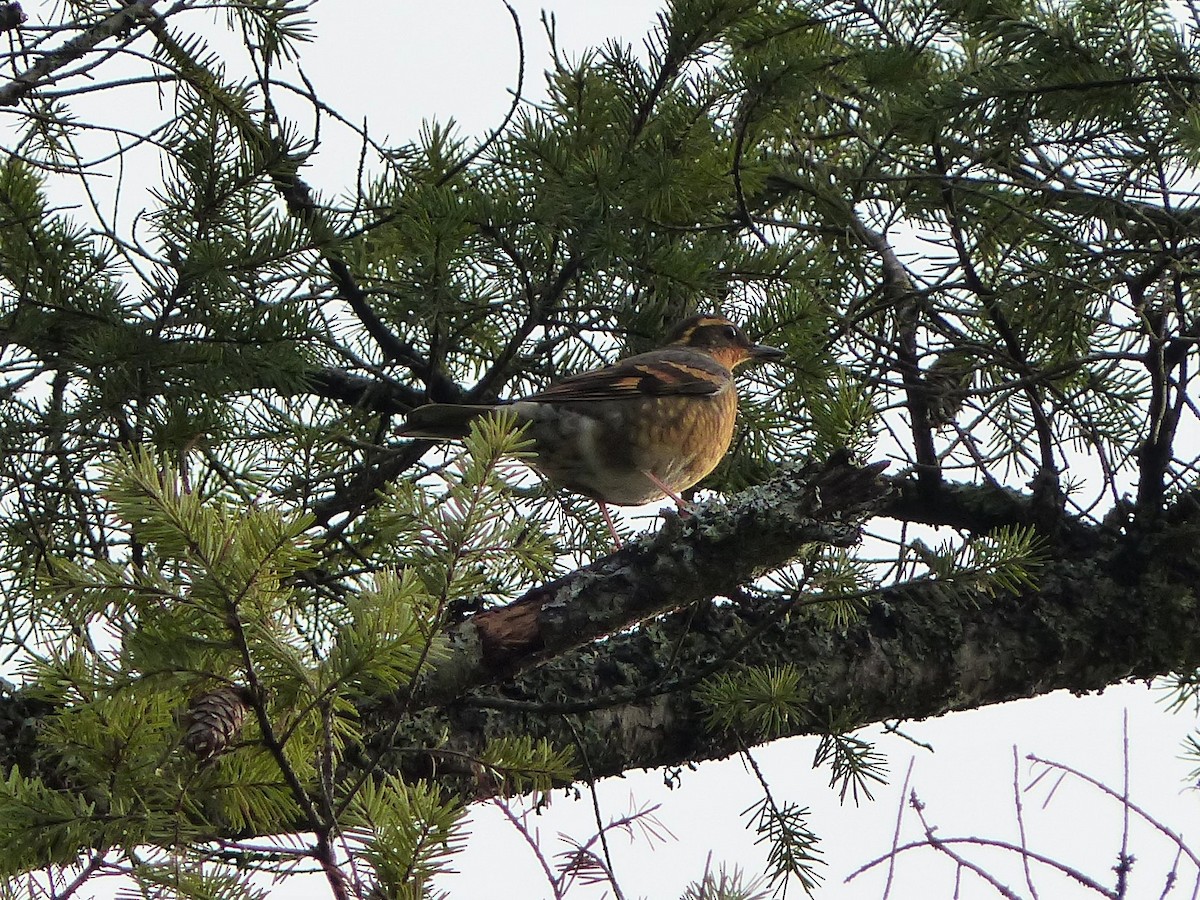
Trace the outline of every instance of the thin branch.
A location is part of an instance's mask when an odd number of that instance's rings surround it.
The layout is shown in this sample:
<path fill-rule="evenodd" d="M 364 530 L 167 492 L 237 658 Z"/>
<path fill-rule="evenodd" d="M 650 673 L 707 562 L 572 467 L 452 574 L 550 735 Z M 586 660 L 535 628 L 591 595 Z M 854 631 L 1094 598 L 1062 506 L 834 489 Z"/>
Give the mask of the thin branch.
<path fill-rule="evenodd" d="M 1072 776 L 1092 786 L 1116 800 L 1166 837 L 1180 849 L 1200 871 L 1200 857 L 1188 847 L 1181 835 L 1171 829 L 1152 816 L 1137 804 L 1099 780 L 1083 772 L 1068 765 L 1043 758 L 1033 754 L 1027 754 L 1026 759 L 1044 766 L 1049 770 L 1057 771 L 1066 776 Z"/>
<path fill-rule="evenodd" d="M 860 241 L 879 255 L 882 266 L 884 292 L 895 309 L 898 321 L 896 354 L 900 365 L 916 459 L 916 472 L 920 486 L 927 492 L 933 490 L 941 478 L 929 415 L 928 391 L 919 366 L 917 339 L 920 312 L 919 295 L 907 271 L 884 235 L 868 227 L 857 214 L 852 212 L 851 219 Z"/>
<path fill-rule="evenodd" d="M 113 12 L 95 26 L 68 41 L 57 49 L 42 53 L 39 60 L 6 84 L 0 86 L 0 107 L 16 105 L 21 99 L 44 84 L 55 81 L 50 76 L 85 55 L 106 40 L 124 31 L 153 14 L 151 8 L 158 0 L 132 0 Z"/>
<path fill-rule="evenodd" d="M 471 163 L 485 152 L 503 133 L 512 119 L 521 102 L 526 65 L 525 48 L 520 18 L 513 6 L 506 0 L 501 0 L 512 18 L 517 43 L 518 57 L 517 83 L 513 93 L 513 101 L 500 124 L 470 153 L 465 156 L 438 179 L 436 185 L 441 186 L 447 184 Z"/>
<path fill-rule="evenodd" d="M 548 881 L 555 900 L 561 900 L 563 893 L 546 857 L 542 850 L 538 836 L 531 833 L 523 818 L 518 818 L 507 800 L 497 797 L 492 800 L 493 805 L 497 807 L 522 837 L 528 845 Z"/>
<path fill-rule="evenodd" d="M 1021 851 L 1021 855 L 1026 883 L 1034 900 L 1038 900 L 1039 895 L 1033 881 L 1028 852 L 1028 844 L 1025 825 L 1024 812 L 1019 781 L 1019 756 L 1017 747 L 1014 743 L 1012 750 L 1013 754 L 1013 793 L 1015 813 L 1018 827 Z"/>
<path fill-rule="evenodd" d="M 985 284 L 975 267 L 965 242 L 962 223 L 955 194 L 955 181 L 950 175 L 942 149 L 936 142 L 933 146 L 934 158 L 941 176 L 940 189 L 948 221 L 950 233 L 967 285 L 980 300 L 1013 362 L 1017 364 L 1023 373 L 1030 369 L 1028 358 L 1016 333 L 1000 305 L 996 291 Z M 1053 429 L 1042 405 L 1041 391 L 1029 386 L 1025 391 L 1029 401 L 1034 427 L 1038 436 L 1041 460 L 1040 487 L 1050 490 L 1052 496 L 1057 494 L 1057 466 L 1054 456 L 1056 445 Z"/>
<path fill-rule="evenodd" d="M 908 796 L 912 773 L 916 757 L 912 757 L 907 768 L 900 795 L 900 800 L 897 806 L 896 821 L 892 839 L 891 852 L 888 856 L 888 866 L 886 882 L 881 900 L 888 900 L 894 880 L 895 866 L 903 819 L 903 815 L 906 804 L 904 798 Z M 843 883 L 848 883 L 854 876 L 853 873 L 845 879 Z"/>

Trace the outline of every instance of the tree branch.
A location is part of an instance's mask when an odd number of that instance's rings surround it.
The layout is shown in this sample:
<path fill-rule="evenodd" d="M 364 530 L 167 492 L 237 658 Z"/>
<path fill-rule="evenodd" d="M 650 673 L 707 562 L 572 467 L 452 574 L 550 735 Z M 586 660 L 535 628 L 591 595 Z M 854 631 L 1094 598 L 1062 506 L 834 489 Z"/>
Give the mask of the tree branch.
<path fill-rule="evenodd" d="M 451 658 L 423 688 L 412 711 L 397 719 L 397 698 L 380 699 L 360 710 L 382 764 L 409 777 L 439 777 L 446 786 L 477 796 L 486 790 L 465 765 L 494 737 L 519 733 L 566 746 L 583 741 L 591 777 L 728 755 L 764 736 L 710 733 L 690 688 L 717 666 L 779 665 L 780 659 L 799 669 L 808 691 L 807 716 L 787 722 L 785 734 L 824 734 L 833 716 L 851 710 L 859 724 L 891 719 L 917 719 L 1058 690 L 1092 691 L 1120 681 L 1200 667 L 1200 633 L 1193 626 L 1200 609 L 1200 495 L 1187 494 L 1165 513 L 1154 530 L 1142 532 L 1102 525 L 1058 532 L 1036 586 L 1018 596 L 948 591 L 941 584 L 918 584 L 882 592 L 856 623 L 842 631 L 776 602 L 736 604 L 708 601 L 810 539 L 841 543 L 854 540 L 858 520 L 885 497 L 877 471 L 834 463 L 790 473 L 736 498 L 727 508 L 703 507 L 692 519 L 673 521 L 659 533 L 492 613 L 493 622 L 477 616 L 460 627 Z M 37 722 L 53 709 L 18 692 L 0 699 L 0 763 L 68 789 L 36 750 Z M 957 486 L 939 507 L 974 525 L 1023 515 L 1032 498 L 999 496 L 994 489 Z M 899 481 L 888 514 L 912 513 L 910 489 Z M 497 622 L 507 619 L 517 640 L 505 644 Z M 610 636 L 597 641 L 573 631 L 584 626 Z M 650 614 L 657 615 L 653 627 L 623 627 Z"/>
<path fill-rule="evenodd" d="M 1200 497 L 1182 499 L 1157 531 L 1130 536 L 1100 525 L 1059 541 L 1033 588 L 1018 596 L 975 593 L 949 599 L 945 587 L 931 584 L 883 592 L 857 623 L 842 632 L 804 614 L 780 615 L 778 607 L 702 603 L 656 620 L 654 628 L 635 629 L 564 655 L 508 683 L 482 690 L 449 707 L 427 735 L 415 723 L 400 726 L 392 748 L 428 748 L 440 733 L 459 754 L 476 755 L 491 737 L 525 733 L 565 747 L 583 739 L 592 777 L 615 775 L 632 768 L 671 766 L 730 755 L 746 744 L 765 743 L 765 736 L 711 733 L 691 690 L 698 673 L 711 670 L 714 660 L 740 666 L 778 665 L 782 659 L 798 669 L 809 692 L 806 718 L 787 722 L 786 735 L 825 734 L 832 719 L 852 710 L 858 725 L 893 719 L 919 719 L 1060 690 L 1097 691 L 1111 684 L 1200 667 L 1200 634 L 1193 625 L 1200 610 Z M 411 775 L 430 765 L 429 754 L 415 750 L 391 758 Z"/>
<path fill-rule="evenodd" d="M 727 596 L 765 572 L 786 564 L 805 543 L 823 543 L 846 547 L 858 541 L 860 522 L 876 511 L 888 490 L 876 477 L 886 464 L 857 468 L 838 457 L 826 463 L 788 469 L 764 484 L 740 494 L 727 504 L 705 504 L 685 520 L 674 516 L 658 533 L 640 538 L 619 552 L 543 586 L 536 587 L 512 603 L 474 615 L 450 634 L 450 654 L 427 679 L 409 708 L 446 703 L 474 687 L 502 679 L 589 642 L 666 611 L 720 595 Z"/>
<path fill-rule="evenodd" d="M 113 12 L 94 26 L 52 51 L 41 53 L 37 62 L 0 87 L 0 107 L 13 106 L 28 94 L 37 88 L 53 82 L 52 75 L 64 67 L 81 58 L 104 41 L 124 31 L 137 22 L 152 14 L 151 8 L 157 0 L 132 0 Z"/>

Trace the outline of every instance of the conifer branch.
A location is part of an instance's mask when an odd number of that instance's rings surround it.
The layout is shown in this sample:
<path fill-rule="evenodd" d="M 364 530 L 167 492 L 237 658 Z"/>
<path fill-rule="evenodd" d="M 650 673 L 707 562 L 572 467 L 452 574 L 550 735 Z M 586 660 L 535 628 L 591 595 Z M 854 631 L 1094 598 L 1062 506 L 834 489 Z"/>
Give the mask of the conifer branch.
<path fill-rule="evenodd" d="M 153 14 L 151 8 L 158 0 L 127 0 L 124 5 L 111 13 L 95 25 L 54 50 L 41 54 L 37 62 L 0 87 L 0 107 L 13 106 L 30 93 L 44 86 L 54 83 L 53 74 L 81 58 L 106 40 L 121 33 L 136 23 L 145 21 L 146 16 Z"/>

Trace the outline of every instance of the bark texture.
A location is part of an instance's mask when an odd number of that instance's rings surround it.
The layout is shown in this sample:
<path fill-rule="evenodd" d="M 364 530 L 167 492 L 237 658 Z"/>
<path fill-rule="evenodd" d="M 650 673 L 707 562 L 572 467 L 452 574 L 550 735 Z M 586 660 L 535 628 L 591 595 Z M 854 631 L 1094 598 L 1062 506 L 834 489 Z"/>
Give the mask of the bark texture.
<path fill-rule="evenodd" d="M 1063 521 L 1046 540 L 1046 562 L 1036 574 L 1036 587 L 1017 595 L 950 591 L 932 583 L 885 592 L 872 601 L 861 621 L 840 632 L 800 609 L 720 600 L 714 583 L 705 596 L 633 629 L 558 653 L 534 669 L 487 683 L 487 659 L 472 671 L 479 687 L 406 720 L 391 742 L 394 747 L 443 748 L 473 756 L 493 737 L 515 734 L 542 736 L 559 746 L 575 746 L 592 777 L 727 756 L 744 744 L 765 742 L 767 735 L 711 734 L 692 689 L 705 678 L 732 665 L 794 665 L 808 687 L 807 717 L 790 722 L 786 735 L 824 733 L 832 720 L 862 724 L 893 719 L 919 719 L 1064 689 L 1087 693 L 1127 679 L 1144 679 L 1200 666 L 1200 501 L 1188 494 L 1152 526 L 1137 529 L 1121 521 L 1090 527 Z M 951 486 L 922 506 L 916 484 L 898 480 L 880 512 L 909 520 L 936 521 L 931 509 L 957 526 L 982 531 L 1035 518 L 1038 507 L 1031 499 L 997 489 Z M 589 614 L 611 626 L 611 586 L 602 579 L 573 580 L 564 580 L 577 627 L 586 630 Z M 447 770 L 434 750 L 395 754 L 390 764 L 411 775 Z M 755 527 L 743 533 L 743 548 L 770 545 L 777 536 Z M 527 660 L 544 660 L 544 648 L 533 648 Z M 690 537 L 679 533 L 672 539 L 684 547 Z M 395 709 L 377 710 L 387 722 Z M 643 575 L 654 561 L 640 560 Z"/>
<path fill-rule="evenodd" d="M 448 788 L 479 795 L 480 785 L 453 760 L 474 755 L 494 736 L 526 734 L 575 748 L 590 777 L 722 757 L 769 736 L 711 733 L 692 689 L 707 677 L 732 665 L 790 664 L 800 670 L 808 692 L 807 713 L 780 735 L 824 732 L 832 718 L 862 724 L 890 719 L 918 719 L 1057 690 L 1097 691 L 1114 682 L 1200 668 L 1200 498 L 1191 493 L 1178 500 L 1150 527 L 1114 522 L 1092 527 L 1066 522 L 1046 538 L 1046 559 L 1034 588 L 1017 595 L 956 592 L 928 583 L 885 592 L 871 601 L 863 618 L 845 630 L 830 628 L 802 607 L 725 600 L 752 577 L 787 560 L 810 541 L 853 542 L 864 517 L 882 515 L 917 521 L 943 520 L 981 531 L 1034 516 L 1028 498 L 988 488 L 946 486 L 922 505 L 918 486 L 835 460 L 785 474 L 723 506 L 709 506 L 610 557 L 459 625 L 450 659 L 412 698 L 383 698 L 362 711 L 375 737 L 363 760 L 379 755 L 387 767 L 411 776 L 441 776 Z M 16 693 L 0 700 L 0 760 L 27 772 L 36 765 L 33 742 L 46 706 Z M 54 784 L 53 768 L 39 766 Z"/>

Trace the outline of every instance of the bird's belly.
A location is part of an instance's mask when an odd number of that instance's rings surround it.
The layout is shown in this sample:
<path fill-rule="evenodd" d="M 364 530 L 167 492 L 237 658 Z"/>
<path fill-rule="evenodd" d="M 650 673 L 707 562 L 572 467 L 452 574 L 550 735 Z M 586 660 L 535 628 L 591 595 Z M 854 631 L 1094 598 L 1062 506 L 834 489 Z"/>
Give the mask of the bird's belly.
<path fill-rule="evenodd" d="M 648 472 L 677 494 L 696 484 L 715 468 L 726 452 L 733 435 L 737 398 L 732 386 L 714 396 L 689 396 L 682 405 L 679 397 L 643 398 L 607 408 L 601 404 L 557 404 L 553 410 L 535 402 L 517 414 L 531 419 L 530 432 L 537 455 L 533 465 L 549 479 L 566 488 L 614 505 L 638 505 L 663 498 L 667 494 L 644 473 Z M 640 408 L 631 411 L 625 404 L 637 402 Z"/>

